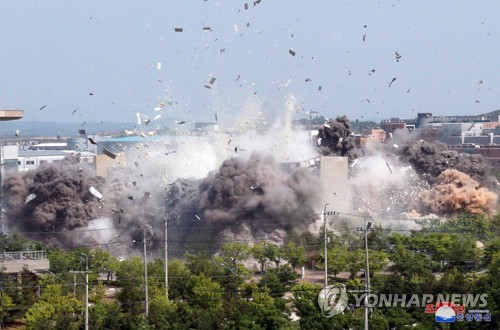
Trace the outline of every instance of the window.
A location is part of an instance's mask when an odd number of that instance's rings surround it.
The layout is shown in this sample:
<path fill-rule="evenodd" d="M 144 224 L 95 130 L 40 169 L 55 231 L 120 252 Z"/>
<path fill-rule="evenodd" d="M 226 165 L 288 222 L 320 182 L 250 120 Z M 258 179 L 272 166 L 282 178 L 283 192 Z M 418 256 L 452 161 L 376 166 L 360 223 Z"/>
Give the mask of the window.
<path fill-rule="evenodd" d="M 34 165 L 35 163 L 36 162 L 32 160 L 29 160 L 25 162 L 27 163 L 25 164 L 30 165 Z"/>

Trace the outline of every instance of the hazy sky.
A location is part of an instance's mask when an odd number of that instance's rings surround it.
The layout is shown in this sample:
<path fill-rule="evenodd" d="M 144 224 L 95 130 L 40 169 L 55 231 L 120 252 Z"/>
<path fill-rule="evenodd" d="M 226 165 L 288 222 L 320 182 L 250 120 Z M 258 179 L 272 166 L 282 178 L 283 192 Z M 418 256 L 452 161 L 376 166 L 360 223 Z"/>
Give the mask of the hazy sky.
<path fill-rule="evenodd" d="M 103 1 L 19 0 L 0 2 L 0 109 L 25 109 L 25 119 L 68 122 L 99 121 L 133 122 L 137 111 L 153 117 L 159 113 L 184 120 L 212 120 L 217 112 L 220 121 L 228 121 L 241 114 L 244 108 L 279 113 L 284 109 L 285 98 L 293 95 L 297 101 L 297 118 L 304 117 L 307 110 L 315 110 L 328 117 L 346 114 L 351 118 L 414 117 L 417 112 L 432 112 L 436 114 L 477 114 L 500 109 L 500 0 L 464 1 L 347 1 L 319 0 L 311 1 L 263 0 L 257 5 L 250 1 L 245 11 L 245 1 L 208 0 L 160 1 Z M 161 101 L 167 105 L 159 112 L 153 111 Z M 184 32 L 175 32 L 175 28 L 182 28 Z M 398 62 L 396 52 L 401 56 Z"/>

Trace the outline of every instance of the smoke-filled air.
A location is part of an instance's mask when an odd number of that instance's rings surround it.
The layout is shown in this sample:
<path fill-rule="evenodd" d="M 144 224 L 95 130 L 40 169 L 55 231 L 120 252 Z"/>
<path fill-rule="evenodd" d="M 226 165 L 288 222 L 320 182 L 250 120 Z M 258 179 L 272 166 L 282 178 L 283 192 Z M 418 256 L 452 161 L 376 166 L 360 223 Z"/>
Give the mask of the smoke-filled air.
<path fill-rule="evenodd" d="M 463 155 L 449 150 L 444 144 L 426 142 L 406 132 L 403 140 L 393 139 L 384 144 L 356 145 L 349 120 L 344 116 L 328 120 L 312 134 L 302 127 L 291 127 L 288 114 L 295 108 L 288 105 L 277 121 L 265 117 L 260 111 L 253 130 L 246 127 L 235 133 L 234 124 L 209 136 L 177 135 L 173 142 L 114 146 L 124 154 L 105 175 L 99 177 L 89 164 L 80 162 L 78 155 L 69 156 L 60 163 L 44 164 L 35 170 L 10 174 L 4 181 L 4 230 L 23 234 L 51 246 L 66 247 L 84 246 L 105 248 L 114 253 L 133 254 L 140 250 L 143 236 L 151 225 L 153 248 L 162 249 L 164 222 L 168 222 L 170 246 L 174 254 L 181 253 L 194 246 L 217 248 L 221 242 L 233 239 L 266 239 L 281 244 L 291 232 L 299 234 L 314 229 L 325 201 L 329 200 L 324 188 L 338 185 L 320 177 L 321 156 L 348 157 L 348 169 L 338 169 L 348 174 L 348 187 L 341 194 L 348 205 L 347 215 L 369 215 L 384 226 L 384 219 L 419 218 L 433 215 L 447 218 L 461 212 L 489 215 L 494 213 L 497 201 L 496 187 L 488 175 L 489 168 L 480 156 Z M 336 206 L 332 204 L 328 207 L 334 211 Z"/>

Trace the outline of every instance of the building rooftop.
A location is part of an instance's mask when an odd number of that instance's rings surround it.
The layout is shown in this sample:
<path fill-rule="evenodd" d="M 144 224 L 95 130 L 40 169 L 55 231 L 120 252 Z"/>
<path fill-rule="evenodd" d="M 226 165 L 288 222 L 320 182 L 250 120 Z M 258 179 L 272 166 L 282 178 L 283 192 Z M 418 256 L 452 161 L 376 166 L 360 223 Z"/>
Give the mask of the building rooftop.
<path fill-rule="evenodd" d="M 24 111 L 22 110 L 0 110 L 0 121 L 5 121 L 16 120 L 20 119 L 24 117 Z"/>

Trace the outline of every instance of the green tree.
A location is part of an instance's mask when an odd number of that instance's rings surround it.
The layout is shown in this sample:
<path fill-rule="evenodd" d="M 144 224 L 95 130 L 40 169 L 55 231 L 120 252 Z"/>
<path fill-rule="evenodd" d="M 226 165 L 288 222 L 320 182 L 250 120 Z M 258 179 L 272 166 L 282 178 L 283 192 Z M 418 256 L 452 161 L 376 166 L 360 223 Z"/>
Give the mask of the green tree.
<path fill-rule="evenodd" d="M 291 266 L 294 270 L 298 265 L 300 265 L 306 262 L 307 260 L 305 249 L 303 246 L 297 246 L 295 243 L 291 242 L 287 244 L 282 248 L 281 247 L 282 253 L 282 254 L 285 259 Z"/>
<path fill-rule="evenodd" d="M 50 285 L 45 288 L 42 294 L 41 300 L 34 304 L 26 313 L 25 317 L 27 329 L 79 329 L 81 322 L 82 324 L 83 306 L 82 302 L 69 295 L 62 295 L 61 285 Z"/>
<path fill-rule="evenodd" d="M 267 242 L 257 242 L 251 249 L 251 253 L 254 257 L 261 265 L 261 271 L 263 274 L 266 270 L 266 265 L 268 261 L 274 261 L 276 257 L 277 250 L 276 246 Z"/>

